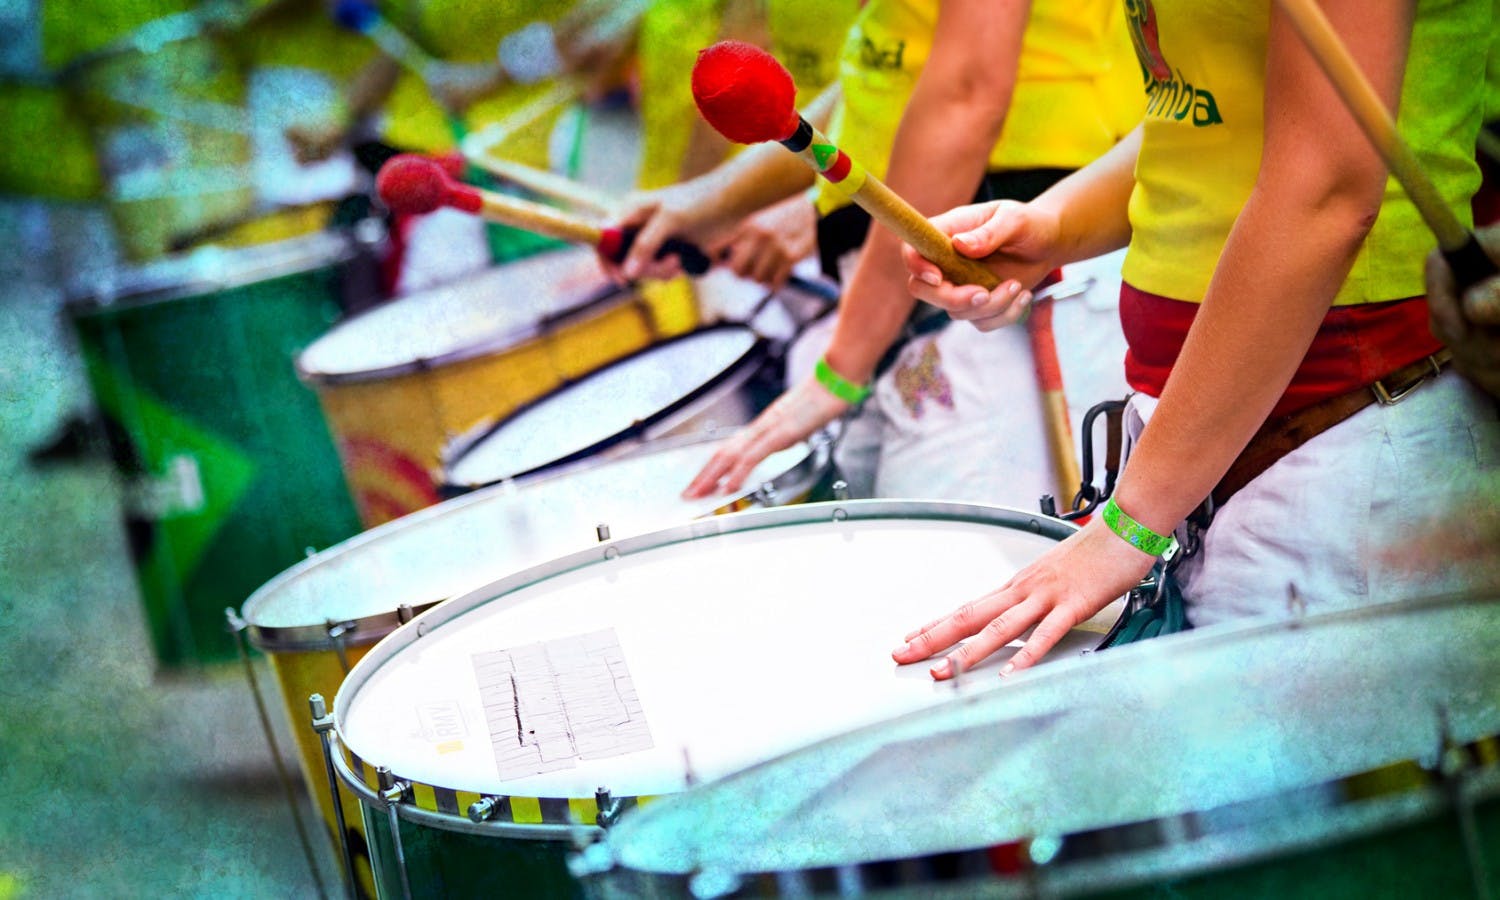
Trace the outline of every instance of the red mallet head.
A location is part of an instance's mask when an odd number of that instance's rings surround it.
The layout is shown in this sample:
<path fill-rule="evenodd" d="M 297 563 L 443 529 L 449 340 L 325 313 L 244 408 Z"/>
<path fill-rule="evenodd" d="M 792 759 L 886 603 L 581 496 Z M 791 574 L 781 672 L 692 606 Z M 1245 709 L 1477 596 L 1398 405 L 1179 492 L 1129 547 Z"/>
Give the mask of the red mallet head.
<path fill-rule="evenodd" d="M 390 159 L 382 167 L 376 178 L 376 187 L 381 200 L 395 213 L 421 214 L 431 212 L 443 206 L 451 206 L 472 213 L 480 212 L 483 204 L 480 193 L 475 189 L 452 181 L 441 164 L 431 159 L 411 154 L 401 154 Z"/>
<path fill-rule="evenodd" d="M 795 87 L 789 73 L 773 56 L 757 47 L 739 41 L 722 41 L 700 52 L 692 74 L 692 91 L 700 112 L 713 127 L 727 138 L 738 143 L 754 143 L 790 138 L 798 126 L 799 118 L 795 106 Z"/>

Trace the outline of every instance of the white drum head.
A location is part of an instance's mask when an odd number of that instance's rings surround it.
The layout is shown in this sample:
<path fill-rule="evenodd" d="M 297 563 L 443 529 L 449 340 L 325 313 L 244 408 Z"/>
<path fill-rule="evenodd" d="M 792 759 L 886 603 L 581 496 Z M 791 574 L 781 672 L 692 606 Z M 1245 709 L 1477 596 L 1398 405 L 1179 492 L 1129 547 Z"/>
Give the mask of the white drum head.
<path fill-rule="evenodd" d="M 601 784 L 621 798 L 679 791 L 692 775 L 709 780 L 856 726 L 951 699 L 954 686 L 932 682 L 926 664 L 898 667 L 889 654 L 909 630 L 994 587 L 1056 543 L 1023 527 L 1037 519 L 1013 511 L 948 504 L 885 501 L 808 505 L 719 517 L 690 528 L 648 535 L 550 564 L 439 607 L 378 647 L 356 667 L 337 697 L 336 713 L 343 745 L 368 764 L 388 766 L 401 778 L 463 791 L 523 797 L 591 797 Z M 1073 649 L 1093 645 L 1110 623 L 1103 619 L 1072 639 Z M 1008 651 L 970 674 L 970 683 L 990 681 Z"/>
<path fill-rule="evenodd" d="M 409 295 L 341 323 L 305 349 L 296 362 L 300 372 L 312 379 L 375 375 L 427 363 L 452 360 L 506 348 L 522 340 L 546 318 L 573 309 L 610 288 L 592 251 L 570 248 L 509 263 L 451 284 Z"/>
<path fill-rule="evenodd" d="M 319 643 L 326 639 L 323 624 L 392 616 L 402 603 L 418 609 L 519 571 L 597 544 L 597 525 L 607 525 L 613 537 L 619 538 L 677 525 L 714 512 L 735 498 L 713 497 L 690 501 L 679 496 L 693 473 L 706 463 L 723 441 L 697 441 L 647 450 L 639 456 L 601 463 L 586 463 L 557 474 L 482 490 L 390 522 L 309 558 L 266 584 L 247 601 L 242 615 L 263 636 L 277 630 L 310 629 L 301 639 Z M 751 487 L 788 480 L 788 493 L 817 480 L 827 453 L 799 444 L 766 458 L 746 482 Z"/>
<path fill-rule="evenodd" d="M 761 340 L 751 329 L 737 326 L 715 326 L 655 346 L 610 365 L 516 413 L 462 451 L 446 471 L 446 479 L 455 486 L 487 485 L 516 474 L 532 471 L 608 441 L 696 395 L 743 362 Z"/>

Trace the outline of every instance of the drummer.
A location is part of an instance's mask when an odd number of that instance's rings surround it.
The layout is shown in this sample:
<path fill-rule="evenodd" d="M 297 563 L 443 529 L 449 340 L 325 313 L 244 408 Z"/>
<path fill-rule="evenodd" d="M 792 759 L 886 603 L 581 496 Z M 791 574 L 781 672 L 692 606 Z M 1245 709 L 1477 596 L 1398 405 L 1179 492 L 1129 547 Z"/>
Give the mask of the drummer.
<path fill-rule="evenodd" d="M 1321 610 L 1465 588 L 1469 573 L 1462 564 L 1421 575 L 1386 563 L 1385 541 L 1410 541 L 1423 514 L 1452 509 L 1482 467 L 1492 470 L 1500 445 L 1496 406 L 1447 366 L 1440 342 L 1429 334 L 1420 260 L 1434 243 L 1404 191 L 1387 189 L 1386 169 L 1278 8 L 1244 2 L 1232 37 L 1221 37 L 1224 11 L 1181 0 L 1145 0 L 1129 5 L 1137 52 L 1149 76 L 1147 120 L 1126 142 L 1029 204 L 995 203 L 958 208 L 933 220 L 961 250 L 1006 278 L 1031 284 L 1060 263 L 1129 243 L 1121 311 L 1129 346 L 1125 368 L 1136 393 L 1127 416 L 1141 436 L 1105 513 L 994 591 L 909 634 L 893 657 L 910 664 L 944 653 L 931 667 L 935 678 L 948 678 L 1037 626 L 1002 673 L 1032 665 L 1071 627 L 1135 584 L 1170 547 L 1174 528 L 1189 554 L 1178 571 L 1192 621 L 1198 625 L 1295 606 Z M 1321 6 L 1388 107 L 1400 106 L 1401 129 L 1451 209 L 1462 209 L 1479 182 L 1472 154 L 1486 51 L 1470 38 L 1494 29 L 1490 4 L 1413 9 L 1411 4 L 1327 0 Z M 1012 295 L 951 284 L 907 249 L 913 292 L 984 329 L 1013 324 L 1024 312 Z M 1183 523 L 1211 493 L 1218 496 L 1211 529 Z M 1405 399 L 1374 402 L 1379 389 Z M 1256 432 L 1289 436 L 1270 443 Z"/>
<path fill-rule="evenodd" d="M 722 39 L 742 40 L 766 48 L 790 68 L 797 91 L 796 103 L 806 104 L 835 79 L 839 46 L 858 9 L 857 0 L 830 0 L 818 3 L 793 3 L 782 0 L 654 0 L 641 20 L 638 54 L 642 143 L 636 186 L 649 193 L 628 208 L 635 210 L 673 194 L 675 186 L 703 175 L 723 163 L 736 150 L 696 113 L 689 79 L 699 49 Z M 793 264 L 811 253 L 814 238 L 812 214 L 805 201 L 794 197 L 789 202 L 743 218 L 734 234 L 716 243 L 714 250 L 723 253 L 724 266 L 736 274 L 778 287 L 788 278 Z M 715 310 L 700 310 L 692 284 L 671 265 L 629 272 L 629 277 L 655 276 L 640 286 L 663 335 L 677 334 L 717 317 Z M 645 238 L 658 246 L 660 241 L 648 234 Z M 803 187 L 812 180 L 799 174 Z"/>
<path fill-rule="evenodd" d="M 1130 92 L 1138 76 L 1114 2 L 997 4 L 979 0 L 870 0 L 845 40 L 839 68 L 842 97 L 833 115 L 829 137 L 919 209 L 930 211 L 975 195 L 1028 198 L 1104 151 L 1139 119 L 1139 94 Z M 855 495 L 890 494 L 1031 503 L 1051 484 L 1045 455 L 1038 445 L 1025 478 L 1012 470 L 993 478 L 974 439 L 1001 442 L 1008 454 L 1017 443 L 1006 440 L 1006 412 L 982 398 L 1007 396 L 1011 378 L 1033 381 L 1025 336 L 1000 351 L 1019 371 L 984 372 L 993 356 L 979 351 L 964 360 L 945 360 L 931 338 L 911 345 L 841 440 L 839 464 Z M 735 488 L 766 454 L 797 442 L 853 408 L 868 393 L 882 358 L 901 335 L 914 306 L 896 250 L 900 244 L 824 183 L 816 196 L 820 253 L 830 273 L 846 270 L 843 306 L 822 359 L 800 379 L 789 364 L 790 389 L 711 461 L 686 490 L 692 497 Z M 711 244 L 744 214 L 812 183 L 805 165 L 775 146 L 755 147 L 714 175 L 649 196 L 627 211 L 622 220 L 643 230 L 624 268 L 627 275 L 659 273 L 665 265 L 651 260 L 664 237 L 674 234 Z M 817 354 L 827 332 L 802 339 Z M 955 453 L 951 443 L 966 437 L 972 446 Z M 921 464 L 941 452 L 945 465 Z M 1006 61 L 998 75 L 992 65 L 997 57 Z M 970 464 L 947 470 L 960 457 Z"/>

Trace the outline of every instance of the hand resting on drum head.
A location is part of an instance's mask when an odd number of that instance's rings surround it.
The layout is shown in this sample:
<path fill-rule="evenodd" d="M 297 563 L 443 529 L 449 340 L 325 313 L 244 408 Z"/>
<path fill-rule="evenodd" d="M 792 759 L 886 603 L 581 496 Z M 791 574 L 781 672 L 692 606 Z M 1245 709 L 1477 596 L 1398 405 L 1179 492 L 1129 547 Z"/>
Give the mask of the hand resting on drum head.
<path fill-rule="evenodd" d="M 1068 631 L 1138 584 L 1156 559 L 1109 532 L 1101 517 L 1095 517 L 1086 527 L 1059 543 L 1000 587 L 907 634 L 892 656 L 900 664 L 916 663 L 952 649 L 931 667 L 933 677 L 942 681 L 972 667 L 1035 627 L 1029 638 L 1001 670 L 1002 676 L 1037 663 Z M 902 249 L 910 272 L 909 287 L 915 297 L 937 305 L 984 332 L 1020 322 L 1029 306 L 1029 291 L 1006 290 L 1009 284 L 1033 285 L 1055 267 L 1071 260 L 1059 237 L 1061 231 L 1056 213 L 1038 205 L 1000 201 L 957 208 L 930 221 L 942 231 L 953 236 L 954 246 L 964 255 L 981 261 L 1004 280 L 994 291 L 949 283 L 935 266 L 907 246 Z"/>
<path fill-rule="evenodd" d="M 682 495 L 686 500 L 705 497 L 718 490 L 726 494 L 736 491 L 757 465 L 772 454 L 805 440 L 820 428 L 842 415 L 848 408 L 848 404 L 830 394 L 810 375 L 805 381 L 784 393 L 762 413 L 725 443 L 694 478 Z"/>

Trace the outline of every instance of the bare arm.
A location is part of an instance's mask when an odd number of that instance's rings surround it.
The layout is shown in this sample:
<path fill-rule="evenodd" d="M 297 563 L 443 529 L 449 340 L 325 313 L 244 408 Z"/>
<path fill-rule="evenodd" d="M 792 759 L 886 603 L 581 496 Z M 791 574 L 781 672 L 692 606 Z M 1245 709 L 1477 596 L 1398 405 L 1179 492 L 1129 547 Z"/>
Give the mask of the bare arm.
<path fill-rule="evenodd" d="M 952 0 L 941 4 L 932 47 L 896 133 L 886 183 L 921 212 L 931 215 L 969 201 L 984 175 L 989 154 L 998 140 L 1016 83 L 1022 40 L 1030 11 L 1030 0 Z M 877 225 L 872 225 L 858 266 L 845 291 L 835 336 L 827 354 L 829 364 L 846 378 L 867 383 L 880 357 L 896 338 L 915 304 L 906 287 L 907 273 L 900 256 L 901 241 Z"/>
<path fill-rule="evenodd" d="M 1265 145 L 1257 182 L 1229 237 L 1203 303 L 1149 427 L 1121 480 L 1117 497 L 1122 508 L 1156 531 L 1169 531 L 1206 496 L 1274 406 L 1306 352 L 1379 211 L 1387 171 L 1279 10 L 1273 8 L 1268 42 Z M 1387 105 L 1394 108 L 1399 97 L 1413 15 L 1412 2 L 1327 0 L 1321 4 Z"/>

